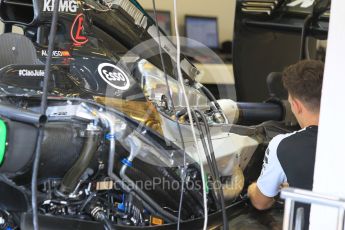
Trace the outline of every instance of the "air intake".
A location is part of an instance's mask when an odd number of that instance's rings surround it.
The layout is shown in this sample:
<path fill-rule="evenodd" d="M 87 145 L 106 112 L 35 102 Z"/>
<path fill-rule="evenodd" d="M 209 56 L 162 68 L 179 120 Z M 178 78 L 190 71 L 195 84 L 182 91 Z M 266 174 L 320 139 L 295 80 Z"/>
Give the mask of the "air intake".
<path fill-rule="evenodd" d="M 32 0 L 2 0 L 4 1 L 0 1 L 0 19 L 5 23 L 9 23 L 25 25 L 31 25 L 34 20 L 34 9 Z"/>

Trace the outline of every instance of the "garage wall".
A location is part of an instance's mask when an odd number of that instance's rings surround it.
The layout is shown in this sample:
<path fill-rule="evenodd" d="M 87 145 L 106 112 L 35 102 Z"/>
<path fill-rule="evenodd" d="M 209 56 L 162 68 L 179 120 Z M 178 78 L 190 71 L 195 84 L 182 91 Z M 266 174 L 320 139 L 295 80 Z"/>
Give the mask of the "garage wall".
<path fill-rule="evenodd" d="M 184 27 L 183 27 L 185 15 L 212 16 L 218 16 L 218 22 L 220 42 L 227 40 L 232 40 L 233 34 L 233 29 L 235 9 L 236 0 L 212 0 L 214 1 L 206 0 L 178 0 L 177 4 L 178 10 L 178 19 L 180 26 L 180 34 L 183 35 Z M 156 4 L 157 10 L 170 10 L 172 17 L 173 21 L 173 0 L 156 0 Z M 145 9 L 152 9 L 152 0 L 137 0 Z"/>

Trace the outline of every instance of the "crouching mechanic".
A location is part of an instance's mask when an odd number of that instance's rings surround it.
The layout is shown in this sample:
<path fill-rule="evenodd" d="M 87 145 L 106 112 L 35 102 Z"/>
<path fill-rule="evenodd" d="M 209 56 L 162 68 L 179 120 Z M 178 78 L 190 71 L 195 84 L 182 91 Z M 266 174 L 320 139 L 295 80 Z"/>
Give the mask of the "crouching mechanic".
<path fill-rule="evenodd" d="M 293 133 L 279 135 L 271 140 L 265 154 L 262 170 L 257 182 L 250 185 L 248 189 L 248 195 L 254 207 L 260 210 L 264 210 L 270 208 L 275 202 L 274 197 L 277 196 L 281 188 L 287 184 L 292 187 L 310 190 L 312 190 L 317 137 L 319 117 L 321 93 L 323 77 L 324 66 L 322 62 L 310 60 L 305 60 L 293 65 L 284 70 L 282 79 L 284 86 L 288 91 L 291 108 L 298 122 L 302 129 Z M 301 206 L 305 207 L 304 214 L 304 225 L 306 229 L 309 225 L 309 216 L 310 206 Z"/>

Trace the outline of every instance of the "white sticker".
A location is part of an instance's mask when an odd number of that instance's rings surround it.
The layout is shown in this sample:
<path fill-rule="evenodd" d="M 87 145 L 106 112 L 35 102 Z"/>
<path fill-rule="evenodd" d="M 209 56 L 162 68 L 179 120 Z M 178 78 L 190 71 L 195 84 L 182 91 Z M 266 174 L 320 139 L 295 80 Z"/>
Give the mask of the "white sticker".
<path fill-rule="evenodd" d="M 42 70 L 34 70 L 22 69 L 20 70 L 19 71 L 19 76 L 28 77 L 43 77 L 44 75 L 44 71 Z"/>
<path fill-rule="evenodd" d="M 60 12 L 75 13 L 77 12 L 78 6 L 77 1 L 75 0 L 59 0 L 59 7 L 58 11 Z M 54 4 L 55 0 L 44 0 L 44 4 L 43 9 L 44 12 L 52 12 L 54 9 Z"/>
<path fill-rule="evenodd" d="M 105 82 L 114 88 L 121 90 L 125 90 L 129 89 L 130 85 L 129 79 L 125 72 L 118 67 L 112 64 L 108 63 L 103 63 L 98 66 L 98 72 L 99 74 Z"/>

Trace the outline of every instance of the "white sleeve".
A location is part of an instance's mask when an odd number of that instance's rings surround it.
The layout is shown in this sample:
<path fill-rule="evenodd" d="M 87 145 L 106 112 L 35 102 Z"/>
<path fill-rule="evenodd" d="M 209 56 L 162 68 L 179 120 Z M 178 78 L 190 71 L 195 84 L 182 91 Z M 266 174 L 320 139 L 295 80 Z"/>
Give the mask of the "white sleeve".
<path fill-rule="evenodd" d="M 279 135 L 274 138 L 270 142 L 266 151 L 265 154 L 262 170 L 260 175 L 257 181 L 257 185 L 262 194 L 268 197 L 274 197 L 279 193 L 281 184 L 287 182 L 286 176 L 278 159 L 277 154 L 277 149 L 279 144 L 287 135 Z"/>

